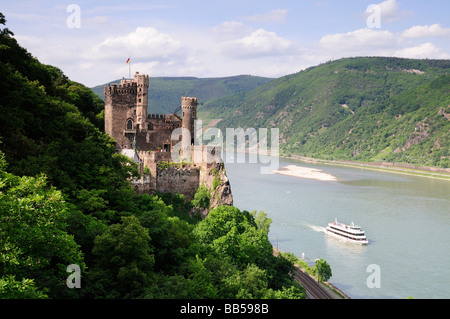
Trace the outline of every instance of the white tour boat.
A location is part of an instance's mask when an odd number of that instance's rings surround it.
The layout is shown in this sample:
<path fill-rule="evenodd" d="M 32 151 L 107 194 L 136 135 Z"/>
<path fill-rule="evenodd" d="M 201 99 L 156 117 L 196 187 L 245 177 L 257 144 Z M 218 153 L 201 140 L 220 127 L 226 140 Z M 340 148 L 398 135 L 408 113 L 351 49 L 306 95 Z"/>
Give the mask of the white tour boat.
<path fill-rule="evenodd" d="M 349 225 L 343 223 L 337 222 L 336 218 L 335 221 L 327 225 L 326 229 L 326 233 L 330 235 L 346 241 L 359 244 L 364 245 L 368 244 L 368 241 L 363 230 L 358 226 L 354 225 L 353 222 Z"/>

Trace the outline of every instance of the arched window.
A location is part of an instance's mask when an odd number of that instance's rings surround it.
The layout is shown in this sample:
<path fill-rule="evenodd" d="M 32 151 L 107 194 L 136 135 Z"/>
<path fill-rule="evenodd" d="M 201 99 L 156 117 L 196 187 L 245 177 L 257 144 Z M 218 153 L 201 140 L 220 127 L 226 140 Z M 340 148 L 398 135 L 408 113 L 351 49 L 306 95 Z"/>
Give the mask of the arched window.
<path fill-rule="evenodd" d="M 127 130 L 132 130 L 133 128 L 133 122 L 130 118 L 127 122 L 127 123 L 126 127 L 127 125 Z"/>

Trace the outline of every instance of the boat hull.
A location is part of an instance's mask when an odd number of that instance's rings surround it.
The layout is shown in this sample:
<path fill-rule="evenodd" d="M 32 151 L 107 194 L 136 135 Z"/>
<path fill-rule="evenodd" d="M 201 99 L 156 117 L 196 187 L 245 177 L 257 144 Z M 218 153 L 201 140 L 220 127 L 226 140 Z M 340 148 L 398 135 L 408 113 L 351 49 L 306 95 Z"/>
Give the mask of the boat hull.
<path fill-rule="evenodd" d="M 349 237 L 345 237 L 342 235 L 336 233 L 328 229 L 328 226 L 326 229 L 326 234 L 343 241 L 361 245 L 366 245 L 368 244 L 368 240 L 367 239 L 361 240 L 354 239 Z"/>

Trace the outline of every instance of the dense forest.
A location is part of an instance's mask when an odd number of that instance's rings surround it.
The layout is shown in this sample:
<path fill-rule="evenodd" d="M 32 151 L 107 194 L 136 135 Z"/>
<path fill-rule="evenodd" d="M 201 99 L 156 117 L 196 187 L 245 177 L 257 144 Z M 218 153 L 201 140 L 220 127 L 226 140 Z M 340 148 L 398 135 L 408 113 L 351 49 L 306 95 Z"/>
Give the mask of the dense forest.
<path fill-rule="evenodd" d="M 223 119 L 217 126 L 225 132 L 224 127 L 280 128 L 280 150 L 285 153 L 330 160 L 347 160 L 354 161 L 404 163 L 422 166 L 450 167 L 450 60 L 419 60 L 384 57 L 361 57 L 342 59 L 322 64 L 291 75 L 285 76 L 251 90 L 209 101 L 200 107 L 199 114 L 206 114 L 210 117 Z"/>
<path fill-rule="evenodd" d="M 129 183 L 129 177 L 139 175 L 136 166 L 125 157 L 116 153 L 114 141 L 103 132 L 103 101 L 88 88 L 67 78 L 60 69 L 41 63 L 17 43 L 11 31 L 3 27 L 0 32 L 0 298 L 267 298 L 305 298 L 304 290 L 291 276 L 293 262 L 283 256 L 275 257 L 267 235 L 270 220 L 261 213 L 242 211 L 235 207 L 217 207 L 203 220 L 189 213 L 192 207 L 204 202 L 200 192 L 193 202 L 186 202 L 182 196 L 174 194 L 137 195 Z M 69 276 L 68 265 L 78 265 L 81 272 L 81 288 L 69 288 L 66 281 Z M 6 18 L 0 13 L 0 24 L 5 26 Z"/>

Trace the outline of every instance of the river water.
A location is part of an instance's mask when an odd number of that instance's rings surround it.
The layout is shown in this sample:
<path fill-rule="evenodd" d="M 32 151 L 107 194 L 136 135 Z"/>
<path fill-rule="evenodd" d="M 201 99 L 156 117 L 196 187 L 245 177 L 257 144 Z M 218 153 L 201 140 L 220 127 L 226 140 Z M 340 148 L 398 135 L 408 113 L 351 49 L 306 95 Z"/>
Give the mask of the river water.
<path fill-rule="evenodd" d="M 292 253 L 313 265 L 316 258 L 325 258 L 332 270 L 332 276 L 329 281 L 354 299 L 406 298 L 410 297 L 427 299 L 450 298 L 450 181 L 439 180 L 335 165 L 305 163 L 287 159 L 280 159 L 280 168 L 289 165 L 319 169 L 336 177 L 338 181 L 322 181 L 275 174 L 261 174 L 261 166 L 268 167 L 267 158 L 260 163 L 236 163 L 236 154 L 226 153 L 224 158 L 227 175 L 230 180 L 235 206 L 242 210 L 265 211 L 272 220 L 269 236 L 272 245 L 283 251 Z M 363 228 L 369 241 L 367 246 L 346 243 L 325 234 L 325 226 L 336 219 L 347 224 L 353 222 Z"/>

